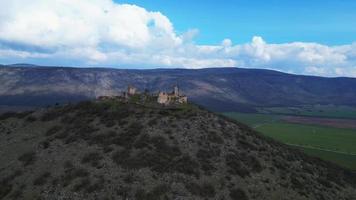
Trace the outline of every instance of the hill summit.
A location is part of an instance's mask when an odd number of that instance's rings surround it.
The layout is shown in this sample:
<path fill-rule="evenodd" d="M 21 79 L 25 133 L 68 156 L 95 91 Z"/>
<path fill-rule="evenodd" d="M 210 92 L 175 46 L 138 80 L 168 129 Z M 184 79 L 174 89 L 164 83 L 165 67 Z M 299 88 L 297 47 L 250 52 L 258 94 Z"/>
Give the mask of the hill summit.
<path fill-rule="evenodd" d="M 109 100 L 85 102 L 73 105 L 59 106 L 32 112 L 3 114 L 0 118 L 0 199 L 135 199 L 139 200 L 180 199 L 184 200 L 207 199 L 257 200 L 268 199 L 302 200 L 306 199 L 335 200 L 353 200 L 356 195 L 356 176 L 352 172 L 329 163 L 308 156 L 296 150 L 264 137 L 243 125 L 190 104 L 185 104 L 174 106 L 149 105 Z"/>

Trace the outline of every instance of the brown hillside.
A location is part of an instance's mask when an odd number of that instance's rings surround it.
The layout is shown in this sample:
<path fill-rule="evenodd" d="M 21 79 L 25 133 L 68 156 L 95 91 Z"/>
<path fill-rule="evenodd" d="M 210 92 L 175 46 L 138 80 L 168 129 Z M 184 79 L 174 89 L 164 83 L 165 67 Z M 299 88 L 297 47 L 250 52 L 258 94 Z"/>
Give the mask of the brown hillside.
<path fill-rule="evenodd" d="M 155 107 L 107 101 L 103 102 L 88 102 L 18 114 L 8 113 L 0 116 L 0 199 L 136 199 L 140 200 L 177 199 L 188 200 L 211 199 L 255 200 L 286 199 L 354 200 L 356 196 L 356 176 L 351 172 L 323 161 L 307 156 L 300 152 L 261 136 L 245 126 L 191 105 L 183 105 L 173 108 Z"/>

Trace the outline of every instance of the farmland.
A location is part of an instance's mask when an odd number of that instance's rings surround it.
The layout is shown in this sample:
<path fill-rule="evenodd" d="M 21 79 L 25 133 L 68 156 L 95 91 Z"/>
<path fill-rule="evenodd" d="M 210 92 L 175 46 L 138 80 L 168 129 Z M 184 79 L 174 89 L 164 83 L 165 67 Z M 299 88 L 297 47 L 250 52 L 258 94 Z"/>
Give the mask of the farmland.
<path fill-rule="evenodd" d="M 296 148 L 298 148 L 310 155 L 318 157 L 338 164 L 348 168 L 356 170 L 356 129 L 327 126 L 321 124 L 316 121 L 315 124 L 310 123 L 306 124 L 300 123 L 304 120 L 294 123 L 286 120 L 286 115 L 275 114 L 247 113 L 223 113 L 229 117 L 235 119 L 250 126 L 259 132 L 265 135 Z M 333 111 L 343 118 L 351 118 L 355 114 L 351 112 L 344 113 L 337 111 Z M 340 119 L 335 119 L 335 124 L 340 125 Z M 348 122 L 353 123 L 353 120 L 344 120 L 343 123 Z M 333 122 L 333 119 L 327 118 L 328 122 Z"/>

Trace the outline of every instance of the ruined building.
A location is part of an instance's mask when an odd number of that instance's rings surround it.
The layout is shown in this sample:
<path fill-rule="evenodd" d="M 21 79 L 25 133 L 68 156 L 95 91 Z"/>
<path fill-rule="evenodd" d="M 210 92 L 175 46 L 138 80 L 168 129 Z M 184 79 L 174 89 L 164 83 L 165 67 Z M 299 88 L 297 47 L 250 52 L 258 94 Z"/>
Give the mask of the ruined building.
<path fill-rule="evenodd" d="M 180 94 L 178 86 L 175 86 L 174 89 L 174 91 L 170 93 L 163 92 L 159 92 L 157 100 L 158 103 L 167 105 L 172 104 L 178 104 L 187 103 L 187 96 L 183 95 Z"/>
<path fill-rule="evenodd" d="M 145 93 L 140 93 L 136 88 L 130 85 L 127 87 L 127 91 L 123 92 L 120 96 L 101 96 L 96 99 L 101 100 L 116 100 L 124 102 L 128 102 L 130 100 L 134 99 L 141 102 L 150 101 L 154 100 L 156 97 L 159 104 L 169 105 L 172 104 L 182 104 L 187 103 L 187 96 L 183 95 L 181 95 L 178 86 L 175 86 L 173 91 L 169 93 L 165 92 L 159 92 L 157 97 L 157 94 L 151 94 L 147 91 L 143 92 Z"/>
<path fill-rule="evenodd" d="M 137 89 L 134 87 L 130 85 L 129 85 L 127 89 L 127 92 L 125 92 L 124 91 L 123 96 L 127 99 L 132 96 L 135 96 L 133 95 L 137 94 Z"/>

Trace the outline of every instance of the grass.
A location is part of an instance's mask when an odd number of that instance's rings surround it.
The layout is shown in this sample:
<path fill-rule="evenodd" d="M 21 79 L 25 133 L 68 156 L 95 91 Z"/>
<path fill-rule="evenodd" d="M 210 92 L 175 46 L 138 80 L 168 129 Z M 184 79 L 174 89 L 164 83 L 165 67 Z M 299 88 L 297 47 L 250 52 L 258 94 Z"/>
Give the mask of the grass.
<path fill-rule="evenodd" d="M 260 125 L 261 124 L 272 123 L 279 120 L 281 116 L 277 115 L 257 114 L 246 113 L 228 112 L 227 113 L 223 113 L 224 115 L 233 119 L 235 119 L 252 127 L 255 127 Z"/>
<path fill-rule="evenodd" d="M 224 113 L 224 115 L 246 124 L 252 127 L 263 134 L 273 138 L 279 141 L 301 149 L 307 154 L 318 157 L 325 160 L 331 161 L 345 167 L 356 170 L 356 129 L 345 129 L 313 125 L 294 124 L 281 121 L 281 115 L 271 114 L 257 114 L 235 113 Z M 335 117 L 341 116 L 340 114 Z M 337 113 L 341 114 L 341 111 Z M 328 114 L 332 114 L 330 111 Z M 344 117 L 348 115 L 343 115 Z M 311 114 L 311 112 L 307 114 Z"/>
<path fill-rule="evenodd" d="M 356 119 L 356 109 L 355 107 L 345 106 L 323 105 L 308 105 L 310 106 L 288 107 L 277 107 L 265 108 L 261 108 L 258 110 L 262 113 L 271 114 L 279 114 L 296 115 L 322 117 L 341 118 L 345 118 Z"/>
<path fill-rule="evenodd" d="M 347 155 L 347 154 L 331 152 L 314 149 L 304 148 L 301 149 L 307 154 L 318 157 L 325 160 L 329 160 L 339 164 L 345 167 L 356 170 L 356 155 Z"/>
<path fill-rule="evenodd" d="M 265 124 L 260 126 L 256 128 L 256 130 L 280 141 L 284 143 L 312 147 L 334 151 L 338 151 L 350 154 L 356 154 L 356 148 L 355 144 L 356 140 L 356 130 L 325 127 L 311 125 L 293 124 L 281 122 L 274 122 L 276 123 Z"/>

